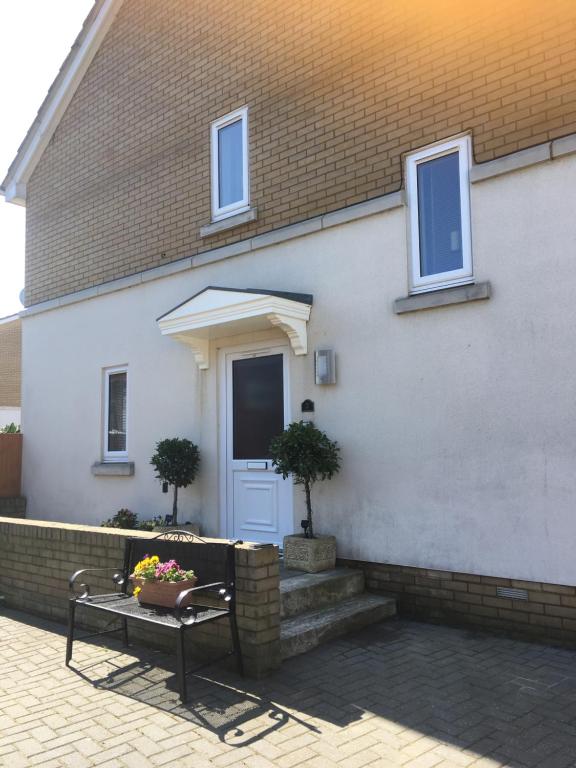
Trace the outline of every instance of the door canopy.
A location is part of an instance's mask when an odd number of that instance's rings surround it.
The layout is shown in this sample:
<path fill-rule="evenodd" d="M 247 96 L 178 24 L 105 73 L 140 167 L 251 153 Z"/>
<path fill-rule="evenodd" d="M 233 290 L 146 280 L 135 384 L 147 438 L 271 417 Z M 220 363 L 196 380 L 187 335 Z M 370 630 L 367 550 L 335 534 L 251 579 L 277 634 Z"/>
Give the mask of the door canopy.
<path fill-rule="evenodd" d="M 271 325 L 280 327 L 289 338 L 292 349 L 297 356 L 307 354 L 307 325 L 310 315 L 312 300 L 311 295 L 253 289 L 240 290 L 217 287 L 208 287 L 156 320 L 161 333 L 183 342 L 190 346 L 200 369 L 208 369 L 210 340 L 219 337 L 266 329 Z"/>

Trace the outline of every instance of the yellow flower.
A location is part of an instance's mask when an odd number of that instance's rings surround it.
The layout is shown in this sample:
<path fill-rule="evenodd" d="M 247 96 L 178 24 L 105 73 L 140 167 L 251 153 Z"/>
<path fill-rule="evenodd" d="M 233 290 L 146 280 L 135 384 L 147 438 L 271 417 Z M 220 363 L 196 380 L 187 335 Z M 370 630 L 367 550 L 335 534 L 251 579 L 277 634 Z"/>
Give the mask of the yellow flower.
<path fill-rule="evenodd" d="M 134 575 L 138 575 L 147 569 L 154 568 L 159 562 L 159 556 L 147 556 L 135 565 L 134 570 Z"/>
<path fill-rule="evenodd" d="M 134 597 L 137 597 L 141 590 L 141 586 L 140 588 L 139 586 L 134 589 L 133 594 Z"/>

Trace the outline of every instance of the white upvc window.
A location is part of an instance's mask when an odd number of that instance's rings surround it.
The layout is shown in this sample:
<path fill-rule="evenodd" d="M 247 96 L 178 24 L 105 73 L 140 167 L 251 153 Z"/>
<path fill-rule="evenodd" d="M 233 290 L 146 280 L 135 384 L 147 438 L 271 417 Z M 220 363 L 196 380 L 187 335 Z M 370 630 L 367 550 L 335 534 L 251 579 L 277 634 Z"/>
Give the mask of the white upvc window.
<path fill-rule="evenodd" d="M 124 461 L 128 458 L 128 420 L 127 416 L 128 394 L 128 373 L 127 366 L 110 368 L 104 370 L 104 412 L 103 457 L 105 462 Z"/>
<path fill-rule="evenodd" d="M 211 126 L 211 174 L 212 220 L 216 221 L 248 210 L 250 206 L 249 185 L 248 130 L 248 108 L 244 107 L 213 122 Z"/>
<path fill-rule="evenodd" d="M 470 137 L 466 136 L 433 145 L 408 155 L 406 159 L 406 179 L 409 213 L 411 291 L 416 293 L 473 282 L 471 243 L 469 172 L 471 157 Z"/>

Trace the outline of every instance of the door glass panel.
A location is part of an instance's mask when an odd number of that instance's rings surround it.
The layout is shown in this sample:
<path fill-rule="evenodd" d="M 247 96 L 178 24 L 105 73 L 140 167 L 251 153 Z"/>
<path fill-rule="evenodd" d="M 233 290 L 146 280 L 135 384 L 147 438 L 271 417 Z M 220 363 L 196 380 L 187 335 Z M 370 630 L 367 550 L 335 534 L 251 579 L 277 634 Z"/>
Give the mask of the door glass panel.
<path fill-rule="evenodd" d="M 266 356 L 232 361 L 233 399 L 233 459 L 263 459 L 270 458 L 270 441 L 284 430 L 283 354 Z"/>

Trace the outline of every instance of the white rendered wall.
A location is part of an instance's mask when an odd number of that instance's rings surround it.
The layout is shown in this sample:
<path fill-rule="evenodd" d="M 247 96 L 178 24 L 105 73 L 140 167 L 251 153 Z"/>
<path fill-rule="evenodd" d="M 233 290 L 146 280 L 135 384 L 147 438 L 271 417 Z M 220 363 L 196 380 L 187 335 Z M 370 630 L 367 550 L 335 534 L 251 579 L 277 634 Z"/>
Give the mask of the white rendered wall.
<path fill-rule="evenodd" d="M 16 425 L 20 425 L 21 421 L 21 409 L 13 407 L 0 406 L 0 429 L 14 422 Z"/>
<path fill-rule="evenodd" d="M 182 494 L 182 517 L 201 521 L 205 532 L 218 535 L 218 383 L 214 353 L 210 369 L 199 373 L 186 346 L 160 335 L 154 319 L 207 286 L 246 287 L 313 293 L 314 301 L 309 328 L 309 355 L 290 359 L 293 417 L 298 419 L 300 401 L 310 397 L 316 404 L 314 422 L 342 445 L 342 471 L 338 478 L 313 489 L 317 531 L 336 533 L 342 557 L 560 583 L 576 583 L 573 543 L 576 538 L 576 316 L 574 254 L 576 219 L 573 213 L 576 159 L 566 158 L 472 185 L 473 252 L 476 281 L 491 280 L 494 297 L 483 301 L 397 316 L 392 311 L 393 300 L 407 293 L 406 211 L 401 208 L 167 278 L 23 319 L 24 492 L 27 496 L 29 516 L 97 524 L 123 506 L 145 517 L 170 511 L 170 498 L 162 495 L 148 462 L 157 440 L 178 434 L 200 443 L 203 475 L 195 488 Z M 129 453 L 137 468 L 134 478 L 92 477 L 89 466 L 101 457 L 101 403 L 102 367 L 129 364 Z M 326 388 L 314 385 L 312 351 L 319 346 L 333 346 L 337 354 L 337 384 Z M 303 518 L 302 495 L 297 488 L 295 522 Z M 218 341 L 215 347 L 243 341 L 241 337 Z"/>

